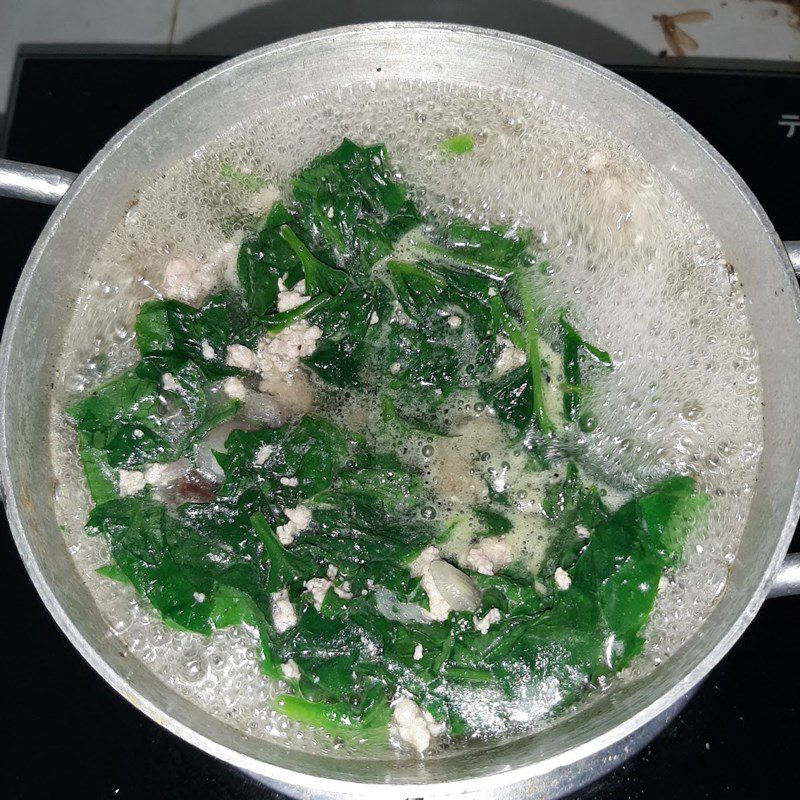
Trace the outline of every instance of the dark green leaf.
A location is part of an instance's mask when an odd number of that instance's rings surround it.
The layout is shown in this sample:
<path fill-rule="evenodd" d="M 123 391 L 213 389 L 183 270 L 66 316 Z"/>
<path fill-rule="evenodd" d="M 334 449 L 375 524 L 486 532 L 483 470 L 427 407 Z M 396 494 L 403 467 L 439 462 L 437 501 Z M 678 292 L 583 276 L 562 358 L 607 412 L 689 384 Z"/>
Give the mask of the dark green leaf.
<path fill-rule="evenodd" d="M 322 262 L 313 255 L 288 225 L 282 225 L 279 230 L 279 234 L 292 250 L 302 265 L 304 271 L 306 291 L 312 296 L 321 292 L 336 296 L 347 285 L 347 273 Z"/>
<path fill-rule="evenodd" d="M 225 364 L 228 346 L 238 341 L 247 324 L 244 308 L 235 295 L 229 292 L 224 292 L 208 298 L 199 309 L 174 300 L 150 301 L 142 305 L 136 319 L 136 332 L 137 344 L 143 358 L 154 356 L 169 356 L 175 359 L 191 360 L 210 378 L 236 374 L 238 370 Z"/>
<path fill-rule="evenodd" d="M 521 432 L 527 431 L 534 417 L 533 392 L 531 388 L 532 379 L 529 367 L 525 365 L 508 372 L 498 378 L 485 382 L 480 388 L 481 397 L 495 412 L 499 418 L 511 424 Z"/>
<path fill-rule="evenodd" d="M 285 225 L 293 225 L 293 218 L 282 203 L 273 204 L 262 228 L 256 236 L 246 239 L 239 251 L 237 262 L 237 274 L 244 293 L 248 308 L 253 315 L 262 316 L 272 312 L 276 307 L 278 292 L 278 282 L 281 275 L 287 274 L 286 285 L 292 286 L 303 277 L 303 267 L 300 260 L 289 245 L 280 235 L 280 229 Z"/>
<path fill-rule="evenodd" d="M 132 582 L 121 568 L 115 564 L 107 564 L 96 569 L 95 572 L 100 575 L 116 582 L 130 585 Z"/>
<path fill-rule="evenodd" d="M 580 412 L 581 398 L 584 388 L 581 382 L 581 353 L 585 352 L 598 362 L 606 366 L 612 366 L 612 362 L 609 354 L 584 340 L 567 320 L 563 311 L 560 317 L 563 339 L 564 397 L 564 412 L 567 420 L 576 420 Z"/>
<path fill-rule="evenodd" d="M 474 505 L 470 509 L 488 535 L 504 534 L 509 532 L 513 529 L 513 524 L 506 516 L 489 505 Z"/>

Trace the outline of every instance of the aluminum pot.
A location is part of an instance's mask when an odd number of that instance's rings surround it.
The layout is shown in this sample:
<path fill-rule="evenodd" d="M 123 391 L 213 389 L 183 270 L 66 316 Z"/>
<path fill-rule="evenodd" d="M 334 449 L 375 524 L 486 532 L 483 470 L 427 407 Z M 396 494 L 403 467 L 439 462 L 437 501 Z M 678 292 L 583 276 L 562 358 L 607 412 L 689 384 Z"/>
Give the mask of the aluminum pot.
<path fill-rule="evenodd" d="M 104 679 L 145 714 L 188 742 L 250 773 L 294 798 L 386 797 L 559 797 L 602 775 L 654 736 L 676 714 L 696 686 L 736 641 L 768 595 L 800 591 L 800 561 L 785 555 L 800 512 L 800 436 L 795 407 L 800 390 L 800 294 L 787 253 L 756 199 L 721 156 L 679 117 L 645 93 L 606 70 L 559 49 L 506 33 L 443 24 L 384 23 L 336 29 L 295 38 L 246 54 L 206 72 L 158 101 L 123 129 L 78 176 L 28 166 L 0 163 L 0 192 L 58 204 L 28 260 L 7 318 L 0 353 L 0 469 L 7 514 L 22 558 L 46 606 L 75 646 Z M 239 120 L 242 108 L 268 110 L 296 96 L 344 85 L 394 78 L 463 82 L 490 87 L 537 88 L 633 146 L 666 175 L 711 226 L 748 289 L 749 314 L 760 357 L 764 398 L 764 448 L 752 504 L 727 587 L 705 622 L 677 653 L 646 678 L 617 686 L 594 703 L 540 733 L 506 742 L 479 744 L 427 759 L 366 759 L 313 755 L 241 733 L 179 696 L 121 648 L 77 572 L 55 521 L 52 470 L 48 440 L 48 386 L 71 310 L 69 303 L 91 260 L 140 187 Z"/>

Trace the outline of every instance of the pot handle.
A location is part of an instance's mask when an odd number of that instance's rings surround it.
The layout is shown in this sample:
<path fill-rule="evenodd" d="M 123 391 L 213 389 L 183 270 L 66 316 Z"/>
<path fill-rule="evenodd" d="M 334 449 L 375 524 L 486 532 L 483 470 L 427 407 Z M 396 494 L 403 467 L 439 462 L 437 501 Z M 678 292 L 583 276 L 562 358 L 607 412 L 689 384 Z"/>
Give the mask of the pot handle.
<path fill-rule="evenodd" d="M 773 583 L 768 594 L 769 598 L 789 596 L 800 594 L 800 553 L 788 553 L 777 571 Z"/>
<path fill-rule="evenodd" d="M 800 279 L 800 241 L 786 241 L 783 243 L 796 276 Z"/>
<path fill-rule="evenodd" d="M 59 202 L 77 176 L 76 173 L 44 167 L 36 165 L 0 159 L 0 196 L 33 201 L 54 205 Z"/>

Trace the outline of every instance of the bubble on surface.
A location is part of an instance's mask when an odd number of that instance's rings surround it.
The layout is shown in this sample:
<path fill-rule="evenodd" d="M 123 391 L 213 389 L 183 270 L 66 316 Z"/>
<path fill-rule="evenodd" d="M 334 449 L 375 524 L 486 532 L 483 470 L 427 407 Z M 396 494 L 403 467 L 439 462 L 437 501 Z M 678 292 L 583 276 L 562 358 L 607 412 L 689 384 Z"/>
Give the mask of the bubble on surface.
<path fill-rule="evenodd" d="M 758 355 L 749 326 L 743 289 L 727 267 L 721 243 L 663 175 L 649 167 L 633 148 L 589 124 L 578 114 L 540 95 L 464 86 L 381 81 L 302 98 L 241 123 L 138 192 L 126 215 L 97 255 L 77 301 L 58 374 L 52 417 L 53 456 L 59 516 L 71 553 L 116 637 L 170 687 L 221 719 L 255 736 L 280 739 L 302 749 L 347 754 L 348 748 L 321 733 L 302 728 L 273 711 L 269 702 L 281 688 L 260 674 L 257 633 L 245 627 L 220 631 L 208 638 L 166 629 L 127 588 L 97 576 L 94 570 L 109 560 L 103 542 L 85 537 L 83 526 L 90 504 L 72 432 L 62 412 L 64 401 L 136 359 L 132 324 L 140 303 L 159 294 L 167 261 L 182 257 L 216 269 L 222 282 L 233 275 L 243 219 L 264 212 L 263 201 L 271 189 L 286 195 L 289 176 L 309 159 L 347 136 L 361 143 L 385 142 L 397 176 L 407 182 L 421 208 L 434 216 L 532 227 L 542 244 L 546 263 L 539 292 L 545 316 L 554 326 L 559 310 L 567 305 L 573 326 L 612 355 L 615 370 L 595 369 L 579 442 L 596 472 L 634 490 L 670 473 L 693 474 L 714 500 L 700 547 L 689 546 L 686 564 L 672 574 L 656 603 L 644 652 L 626 674 L 643 676 L 672 655 L 705 617 L 722 590 L 748 511 L 762 445 Z M 539 693 L 507 708 L 488 695 L 458 697 L 462 716 L 488 737 L 523 728 L 551 700 Z M 439 445 L 428 455 L 422 440 L 413 446 L 435 481 L 444 477 L 447 458 L 475 458 L 481 472 L 502 470 L 486 452 L 453 455 Z M 458 158 L 445 158 L 436 143 L 460 131 L 474 134 L 475 148 Z M 267 188 L 255 193 L 220 175 L 224 162 L 261 179 Z M 519 511 L 541 497 L 542 486 L 515 487 Z M 529 531 L 526 548 L 539 553 L 546 543 Z M 465 403 L 453 412 L 473 415 Z M 622 502 L 609 488 L 606 501 Z"/>

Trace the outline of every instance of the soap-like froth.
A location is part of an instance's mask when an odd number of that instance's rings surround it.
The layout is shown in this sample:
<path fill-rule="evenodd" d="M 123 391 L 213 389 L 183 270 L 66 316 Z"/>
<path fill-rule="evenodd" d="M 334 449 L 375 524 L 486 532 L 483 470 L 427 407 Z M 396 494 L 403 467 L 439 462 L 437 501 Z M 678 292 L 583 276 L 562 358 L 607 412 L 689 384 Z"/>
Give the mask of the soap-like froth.
<path fill-rule="evenodd" d="M 282 737 L 296 746 L 346 753 L 348 749 L 286 720 L 268 707 L 277 689 L 259 673 L 257 638 L 245 629 L 220 631 L 208 639 L 165 629 L 127 589 L 95 575 L 93 570 L 108 560 L 101 541 L 88 539 L 81 529 L 90 505 L 72 435 L 62 413 L 65 398 L 96 384 L 110 369 L 135 360 L 131 326 L 139 304 L 158 295 L 169 259 L 191 259 L 213 271 L 222 282 L 233 273 L 237 235 L 225 237 L 219 221 L 264 212 L 276 188 L 285 194 L 290 173 L 346 136 L 362 143 L 384 141 L 398 176 L 408 183 L 422 209 L 438 216 L 530 226 L 542 240 L 548 265 L 539 290 L 546 317 L 567 306 L 574 326 L 613 356 L 615 370 L 593 372 L 595 431 L 580 437 L 599 475 L 611 475 L 634 490 L 667 473 L 692 473 L 713 499 L 705 536 L 689 545 L 686 562 L 661 593 L 648 630 L 645 652 L 627 672 L 640 676 L 671 655 L 701 622 L 722 590 L 747 515 L 762 443 L 758 359 L 747 316 L 747 301 L 718 239 L 663 175 L 646 165 L 635 150 L 585 122 L 580 115 L 536 93 L 512 93 L 465 86 L 382 82 L 304 98 L 244 122 L 137 193 L 130 210 L 98 254 L 78 300 L 65 346 L 53 408 L 53 450 L 59 514 L 77 565 L 120 641 L 169 685 L 215 715 L 256 736 Z M 508 710 L 487 695 L 459 698 L 464 718 L 488 736 L 523 729 L 544 701 L 537 695 Z M 224 161 L 261 178 L 266 188 L 257 194 L 219 176 Z M 444 156 L 436 144 L 449 135 L 467 132 L 475 137 L 474 151 L 455 158 Z"/>

